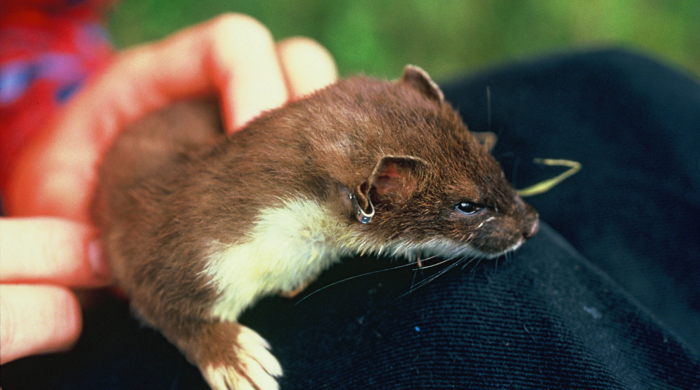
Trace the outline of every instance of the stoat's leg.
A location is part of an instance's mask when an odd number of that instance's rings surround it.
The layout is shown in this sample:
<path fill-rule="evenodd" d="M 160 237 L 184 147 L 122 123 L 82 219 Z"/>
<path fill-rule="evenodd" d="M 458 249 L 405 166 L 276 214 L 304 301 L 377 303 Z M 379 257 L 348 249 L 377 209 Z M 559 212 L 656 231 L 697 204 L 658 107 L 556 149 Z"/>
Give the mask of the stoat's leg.
<path fill-rule="evenodd" d="M 270 390 L 279 388 L 275 377 L 282 376 L 282 369 L 278 361 L 271 353 L 269 344 L 259 335 L 254 331 L 236 322 L 205 322 L 207 323 L 188 324 L 187 336 L 181 335 L 166 334 L 201 371 L 204 377 L 213 390 L 238 390 L 245 389 Z"/>

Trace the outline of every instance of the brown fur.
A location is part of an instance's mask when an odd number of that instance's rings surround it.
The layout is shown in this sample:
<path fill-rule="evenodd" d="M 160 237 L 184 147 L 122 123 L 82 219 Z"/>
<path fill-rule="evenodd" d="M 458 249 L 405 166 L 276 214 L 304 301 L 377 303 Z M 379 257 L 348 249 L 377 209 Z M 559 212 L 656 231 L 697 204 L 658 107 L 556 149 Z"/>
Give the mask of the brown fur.
<path fill-rule="evenodd" d="M 215 101 L 191 101 L 180 103 L 142 121 L 117 139 L 100 169 L 100 187 L 95 198 L 94 219 L 102 230 L 107 256 L 111 258 L 119 284 L 127 292 L 137 313 L 160 330 L 203 370 L 212 361 L 235 366 L 236 354 L 227 353 L 236 342 L 238 323 L 222 323 L 211 317 L 210 309 L 220 294 L 204 275 L 213 241 L 234 245 L 245 238 L 261 209 L 279 204 L 280 200 L 302 196 L 329 205 L 334 218 L 363 237 L 369 250 L 380 250 L 391 243 L 424 243 L 436 237 L 476 249 L 482 256 L 495 257 L 532 236 L 537 230 L 537 212 L 520 200 L 503 176 L 500 166 L 467 130 L 457 113 L 443 100 L 442 93 L 421 70 L 408 67 L 402 81 L 389 82 L 360 77 L 343 80 L 308 97 L 262 115 L 232 137 L 223 136 Z M 352 193 L 364 211 L 373 206 L 377 213 L 369 224 L 358 223 L 348 194 Z M 479 205 L 481 211 L 469 216 L 455 209 L 456 204 L 466 201 Z"/>

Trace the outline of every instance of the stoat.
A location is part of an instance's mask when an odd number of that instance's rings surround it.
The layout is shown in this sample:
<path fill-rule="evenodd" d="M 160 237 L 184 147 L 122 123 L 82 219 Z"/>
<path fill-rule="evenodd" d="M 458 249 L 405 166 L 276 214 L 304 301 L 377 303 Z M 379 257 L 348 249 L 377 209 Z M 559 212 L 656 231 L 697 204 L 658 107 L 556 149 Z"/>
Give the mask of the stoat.
<path fill-rule="evenodd" d="M 428 255 L 493 258 L 516 249 L 538 231 L 538 216 L 534 209 L 522 201 L 507 181 L 499 165 L 468 130 L 435 83 L 420 68 L 407 66 L 401 79 L 391 82 L 362 77 L 344 79 L 311 95 L 261 115 L 242 130 L 230 136 L 224 135 L 216 100 L 187 100 L 143 119 L 118 137 L 101 164 L 93 212 L 118 284 L 129 297 L 136 314 L 177 346 L 201 371 L 212 389 L 276 389 L 282 369 L 264 338 L 236 321 L 240 314 L 266 294 L 294 294 L 340 258 L 368 252 L 415 260 Z"/>

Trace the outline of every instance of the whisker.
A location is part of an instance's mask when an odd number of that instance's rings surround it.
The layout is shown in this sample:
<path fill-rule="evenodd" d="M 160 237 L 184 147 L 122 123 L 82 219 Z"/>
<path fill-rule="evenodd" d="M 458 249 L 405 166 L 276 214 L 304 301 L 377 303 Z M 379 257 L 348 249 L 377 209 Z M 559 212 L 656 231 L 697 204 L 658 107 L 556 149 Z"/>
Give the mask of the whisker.
<path fill-rule="evenodd" d="M 416 278 L 420 270 L 421 275 L 423 274 L 422 270 L 416 269 L 414 269 L 413 278 L 412 278 L 410 290 L 412 290 L 414 286 L 416 283 Z"/>
<path fill-rule="evenodd" d="M 416 276 L 417 278 L 419 272 L 422 277 L 423 277 L 425 269 L 430 268 L 437 266 L 438 266 L 449 260 L 444 260 L 434 264 L 428 266 L 422 265 L 420 265 L 414 269 L 414 273 L 410 289 L 413 289 L 416 284 Z M 428 257 L 422 260 L 423 263 L 428 262 L 433 260 L 439 257 L 441 255 L 436 254 Z"/>
<path fill-rule="evenodd" d="M 486 85 L 487 105 L 487 115 L 488 131 L 492 131 L 492 121 L 491 100 L 491 93 L 490 86 Z"/>
<path fill-rule="evenodd" d="M 462 267 L 463 270 L 475 261 L 476 261 L 480 258 L 475 257 L 473 258 L 469 258 L 467 262 L 466 260 L 465 263 Z"/>
<path fill-rule="evenodd" d="M 426 285 L 430 283 L 447 272 L 459 265 L 459 261 L 455 261 L 454 263 L 447 267 L 441 270 L 435 274 L 419 282 L 411 291 L 413 291 Z"/>
<path fill-rule="evenodd" d="M 408 263 L 404 264 L 385 269 L 377 270 L 353 276 L 337 281 L 325 286 L 318 289 L 310 293 L 295 303 L 295 306 L 298 305 L 305 300 L 310 297 L 317 293 L 341 283 L 349 281 L 355 279 L 379 273 L 384 272 L 390 271 L 407 267 L 414 265 L 412 263 Z"/>
<path fill-rule="evenodd" d="M 461 260 L 458 260 L 444 269 L 435 274 L 428 278 L 421 281 L 415 285 L 412 286 L 409 291 L 396 298 L 399 299 L 409 294 L 433 281 L 447 272 L 459 265 Z M 454 260 L 456 256 L 449 259 L 448 258 L 448 262 Z"/>
<path fill-rule="evenodd" d="M 476 275 L 476 270 L 477 270 L 480 263 L 486 258 L 482 257 L 473 259 L 477 262 L 476 263 L 472 268 L 470 275 L 471 281 Z"/>
<path fill-rule="evenodd" d="M 452 258 L 448 258 L 431 265 L 423 265 L 422 267 L 418 268 L 415 269 L 417 270 L 424 270 L 438 266 L 439 266 L 447 262 L 452 261 Z M 423 263 L 424 262 L 430 258 L 426 259 L 423 259 Z M 437 255 L 432 257 L 433 258 L 437 257 Z"/>
<path fill-rule="evenodd" d="M 436 278 L 436 277 L 441 275 L 445 270 L 444 268 L 434 275 L 430 276 L 429 277 L 422 280 L 417 283 L 413 284 L 410 289 L 409 292 L 411 292 L 423 286 Z M 451 260 L 446 260 L 449 261 Z"/>
<path fill-rule="evenodd" d="M 516 182 L 518 176 L 517 176 L 520 163 L 520 159 L 517 155 L 513 160 L 512 177 L 511 182 L 514 187 L 517 188 Z"/>

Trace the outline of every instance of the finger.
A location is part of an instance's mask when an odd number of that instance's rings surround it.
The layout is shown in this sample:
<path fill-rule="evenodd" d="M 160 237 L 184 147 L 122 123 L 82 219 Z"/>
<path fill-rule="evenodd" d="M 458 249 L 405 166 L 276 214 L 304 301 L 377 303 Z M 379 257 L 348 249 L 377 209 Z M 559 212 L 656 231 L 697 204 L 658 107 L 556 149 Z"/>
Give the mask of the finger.
<path fill-rule="evenodd" d="M 65 220 L 49 218 L 2 218 L 0 224 L 0 281 L 4 283 L 41 283 L 77 287 L 94 287 L 109 284 L 109 268 L 101 255 L 100 244 L 94 240 L 94 233 L 85 225 Z"/>
<path fill-rule="evenodd" d="M 235 130 L 263 111 L 279 106 L 287 100 L 286 86 L 271 35 L 265 27 L 250 17 L 236 14 L 227 14 L 180 32 L 162 41 L 130 49 L 117 56 L 112 64 L 74 97 L 22 154 L 9 174 L 5 187 L 7 212 L 12 215 L 53 215 L 88 221 L 87 204 L 94 184 L 95 166 L 117 132 L 146 114 L 183 98 L 220 91 L 227 131 Z"/>
<path fill-rule="evenodd" d="M 264 111 L 276 108 L 284 104 L 289 98 L 283 72 L 278 59 L 274 40 L 268 30 L 261 24 L 253 19 L 248 18 L 245 23 L 240 22 L 236 23 L 228 22 L 226 18 L 220 25 L 219 35 L 223 37 L 240 37 L 232 40 L 224 39 L 215 40 L 215 47 L 212 53 L 214 57 L 212 63 L 216 69 L 211 73 L 222 78 L 217 83 L 223 93 L 222 100 L 224 111 L 224 120 L 228 131 L 240 128 Z"/>
<path fill-rule="evenodd" d="M 96 96 L 84 100 L 87 104 L 93 99 L 105 95 L 113 107 L 107 111 L 121 114 L 112 119 L 115 123 L 100 127 L 114 132 L 147 113 L 162 107 L 182 98 L 220 91 L 224 106 L 232 108 L 227 124 L 232 128 L 240 127 L 261 112 L 281 105 L 288 99 L 282 71 L 278 61 L 272 36 L 265 26 L 249 16 L 240 14 L 224 14 L 206 22 L 181 31 L 162 41 L 137 47 L 124 52 L 103 76 L 94 90 Z M 104 133 L 101 142 L 109 145 L 114 134 Z M 105 91 L 114 91 L 115 87 L 122 97 Z"/>
<path fill-rule="evenodd" d="M 315 41 L 304 37 L 294 37 L 283 40 L 277 44 L 277 50 L 285 75 L 292 99 L 298 99 L 330 84 L 337 80 L 337 69 L 332 56 L 325 48 Z"/>
<path fill-rule="evenodd" d="M 107 85 L 125 84 L 123 80 L 133 80 L 124 92 L 134 98 L 130 101 L 117 100 L 118 104 L 126 104 L 114 110 L 125 113 L 123 120 L 128 122 L 148 111 L 164 106 L 180 98 L 219 90 L 226 115 L 225 122 L 228 129 L 239 128 L 263 111 L 280 106 L 288 99 L 282 71 L 276 54 L 274 40 L 266 27 L 256 20 L 246 15 L 236 14 L 225 14 L 211 20 L 182 31 L 160 42 L 135 48 L 124 53 L 108 76 L 101 80 Z"/>
<path fill-rule="evenodd" d="M 82 326 L 80 307 L 76 297 L 67 289 L 54 286 L 0 285 L 0 309 L 2 313 L 0 317 L 0 340 L 2 347 L 0 351 L 0 364 L 28 355 L 61 351 L 66 349 L 73 345 L 79 336 Z"/>

